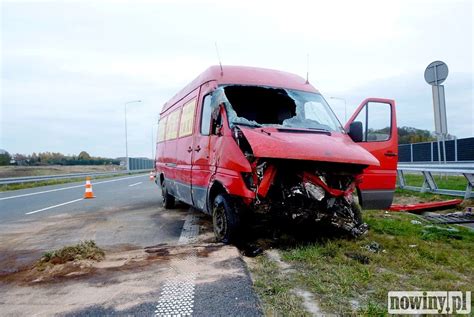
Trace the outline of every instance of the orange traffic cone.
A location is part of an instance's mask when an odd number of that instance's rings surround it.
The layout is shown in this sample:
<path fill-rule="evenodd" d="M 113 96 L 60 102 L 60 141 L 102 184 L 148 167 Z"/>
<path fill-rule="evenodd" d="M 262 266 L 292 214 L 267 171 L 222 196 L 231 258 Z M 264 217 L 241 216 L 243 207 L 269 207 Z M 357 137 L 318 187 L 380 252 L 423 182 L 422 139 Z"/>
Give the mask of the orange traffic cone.
<path fill-rule="evenodd" d="M 154 181 L 155 177 L 154 173 L 152 172 L 151 171 L 149 177 L 150 181 Z"/>
<path fill-rule="evenodd" d="M 93 194 L 91 182 L 90 179 L 92 179 L 88 176 L 86 179 L 85 190 L 84 199 L 88 199 L 95 198 L 94 194 Z"/>

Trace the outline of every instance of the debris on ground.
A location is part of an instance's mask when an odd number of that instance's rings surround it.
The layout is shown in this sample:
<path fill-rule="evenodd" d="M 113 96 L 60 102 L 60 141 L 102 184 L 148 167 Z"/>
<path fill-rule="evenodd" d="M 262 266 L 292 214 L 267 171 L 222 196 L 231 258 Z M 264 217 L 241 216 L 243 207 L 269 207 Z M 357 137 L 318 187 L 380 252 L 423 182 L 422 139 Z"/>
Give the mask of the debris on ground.
<path fill-rule="evenodd" d="M 430 213 L 423 214 L 423 217 L 427 220 L 433 223 L 442 224 L 453 224 L 470 223 L 474 223 L 474 214 L 470 212 L 455 212 L 446 214 L 442 214 L 434 213 L 430 212 Z"/>
<path fill-rule="evenodd" d="M 411 223 L 416 225 L 420 225 L 423 223 L 417 220 L 411 220 Z"/>
<path fill-rule="evenodd" d="M 450 199 L 452 200 L 441 201 L 425 202 L 409 204 L 392 204 L 389 208 L 390 211 L 401 212 L 399 211 L 418 212 L 430 210 L 437 210 L 455 207 L 464 201 L 461 199 Z"/>
<path fill-rule="evenodd" d="M 382 246 L 378 243 L 374 241 L 373 241 L 368 244 L 362 247 L 360 247 L 368 250 L 368 251 L 373 253 L 377 253 L 381 251 L 382 251 Z"/>
<path fill-rule="evenodd" d="M 368 256 L 355 252 L 346 252 L 345 254 L 347 257 L 355 260 L 362 264 L 368 264 L 370 263 L 370 259 Z"/>

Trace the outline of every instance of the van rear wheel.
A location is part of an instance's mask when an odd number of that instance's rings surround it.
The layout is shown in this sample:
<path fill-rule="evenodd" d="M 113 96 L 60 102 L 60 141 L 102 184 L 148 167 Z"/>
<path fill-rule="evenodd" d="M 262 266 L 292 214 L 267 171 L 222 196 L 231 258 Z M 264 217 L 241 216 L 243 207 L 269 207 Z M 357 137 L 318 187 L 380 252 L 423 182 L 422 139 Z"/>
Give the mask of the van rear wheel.
<path fill-rule="evenodd" d="M 170 209 L 174 208 L 175 204 L 175 197 L 170 194 L 169 193 L 166 184 L 166 180 L 163 180 L 162 185 L 162 203 L 164 208 L 166 209 Z"/>
<path fill-rule="evenodd" d="M 234 203 L 231 197 L 227 194 L 218 194 L 214 201 L 212 213 L 213 221 L 213 227 L 215 236 L 217 241 L 222 242 L 228 244 L 235 242 L 238 231 L 239 224 L 239 220 Z"/>

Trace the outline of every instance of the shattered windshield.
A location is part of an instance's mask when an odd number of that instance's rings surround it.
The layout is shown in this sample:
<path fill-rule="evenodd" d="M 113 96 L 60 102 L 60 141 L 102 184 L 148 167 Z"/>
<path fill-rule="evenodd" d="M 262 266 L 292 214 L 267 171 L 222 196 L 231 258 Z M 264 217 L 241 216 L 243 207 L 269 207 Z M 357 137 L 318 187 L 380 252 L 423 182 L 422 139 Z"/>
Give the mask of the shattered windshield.
<path fill-rule="evenodd" d="M 314 93 L 288 89 L 274 88 L 255 86 L 234 86 L 222 86 L 214 93 L 217 104 L 225 104 L 229 119 L 229 123 L 232 128 L 235 125 L 243 125 L 255 127 L 266 126 L 323 130 L 328 131 L 343 131 L 342 127 L 327 103 L 319 93 Z"/>

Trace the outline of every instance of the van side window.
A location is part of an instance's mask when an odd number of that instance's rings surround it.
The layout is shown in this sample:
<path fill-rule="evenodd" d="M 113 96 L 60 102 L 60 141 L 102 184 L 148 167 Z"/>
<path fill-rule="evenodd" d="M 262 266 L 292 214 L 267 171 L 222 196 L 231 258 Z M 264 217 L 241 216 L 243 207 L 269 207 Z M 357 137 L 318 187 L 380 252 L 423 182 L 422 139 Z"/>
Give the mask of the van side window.
<path fill-rule="evenodd" d="M 370 102 L 368 105 L 368 110 L 369 112 L 367 126 L 367 141 L 386 141 L 390 139 L 391 135 L 391 105 L 386 103 Z"/>
<path fill-rule="evenodd" d="M 157 142 L 161 142 L 165 140 L 165 136 L 166 122 L 168 117 L 163 117 L 165 118 L 161 118 L 158 124 L 157 141 Z"/>
<path fill-rule="evenodd" d="M 183 105 L 181 116 L 179 131 L 179 137 L 182 137 L 187 136 L 192 134 L 194 124 L 194 120 L 196 103 L 196 98 L 195 98 Z"/>
<path fill-rule="evenodd" d="M 181 111 L 178 109 L 168 115 L 168 118 L 166 128 L 166 140 L 171 140 L 177 138 L 178 132 L 179 120 Z"/>
<path fill-rule="evenodd" d="M 202 108 L 201 121 L 201 125 L 200 129 L 201 135 L 208 135 L 210 134 L 211 118 L 211 95 L 209 94 L 204 97 Z"/>
<path fill-rule="evenodd" d="M 366 105 L 361 110 L 354 121 L 361 121 L 363 128 L 363 142 L 386 141 L 390 139 L 391 123 L 391 108 L 390 104 L 374 102 L 371 102 Z"/>

